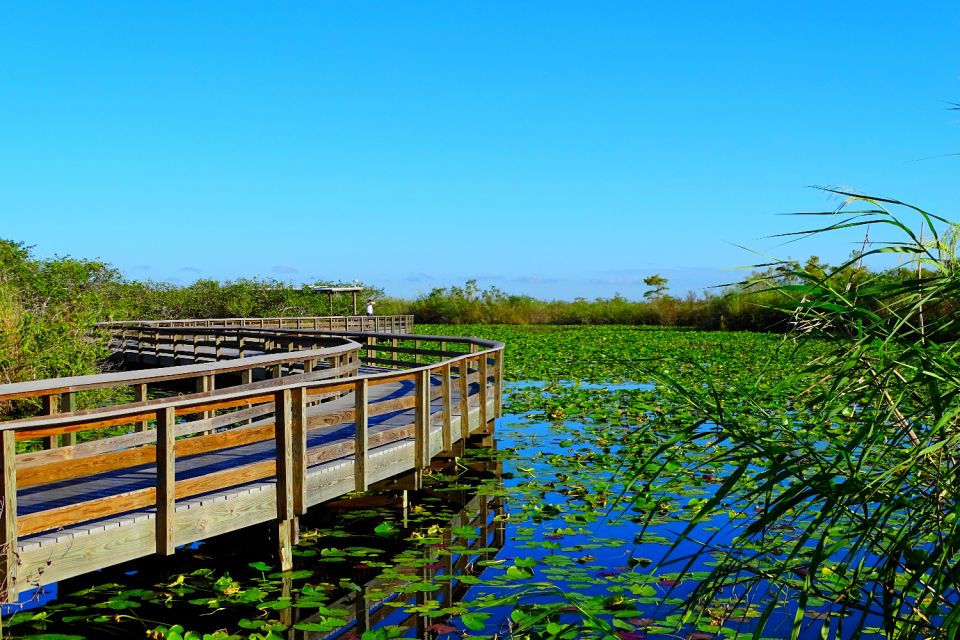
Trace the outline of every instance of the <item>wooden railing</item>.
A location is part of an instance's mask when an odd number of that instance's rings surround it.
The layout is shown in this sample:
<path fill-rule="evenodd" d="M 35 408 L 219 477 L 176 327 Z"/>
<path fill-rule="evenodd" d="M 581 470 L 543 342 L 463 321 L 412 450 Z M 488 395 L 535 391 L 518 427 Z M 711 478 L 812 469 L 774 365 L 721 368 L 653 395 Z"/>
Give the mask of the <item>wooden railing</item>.
<path fill-rule="evenodd" d="M 437 453 L 452 451 L 501 413 L 503 344 L 475 339 L 404 334 L 342 333 L 287 329 L 110 326 L 115 349 L 143 364 L 188 361 L 189 365 L 0 386 L 0 399 L 44 397 L 45 415 L 0 422 L 0 459 L 2 474 L 0 532 L 0 568 L 10 600 L 19 589 L 54 581 L 153 553 L 170 554 L 180 545 L 273 519 L 279 524 L 281 566 L 290 566 L 297 517 L 314 505 L 400 473 L 425 469 Z M 76 393 L 117 386 L 134 389 L 133 401 L 76 411 Z M 148 398 L 147 385 L 185 381 L 201 390 L 185 395 Z M 17 442 L 37 439 L 54 449 L 17 453 Z M 240 384 L 216 390 L 213 380 L 231 374 Z"/>
<path fill-rule="evenodd" d="M 109 328 L 113 325 L 123 325 L 136 324 L 144 326 L 167 327 L 234 327 L 304 329 L 335 331 L 363 331 L 401 333 L 409 333 L 413 331 L 414 319 L 412 315 L 374 316 L 358 316 L 317 316 L 262 318 L 234 318 L 190 319 L 140 321 L 127 321 L 102 323 L 98 326 Z"/>

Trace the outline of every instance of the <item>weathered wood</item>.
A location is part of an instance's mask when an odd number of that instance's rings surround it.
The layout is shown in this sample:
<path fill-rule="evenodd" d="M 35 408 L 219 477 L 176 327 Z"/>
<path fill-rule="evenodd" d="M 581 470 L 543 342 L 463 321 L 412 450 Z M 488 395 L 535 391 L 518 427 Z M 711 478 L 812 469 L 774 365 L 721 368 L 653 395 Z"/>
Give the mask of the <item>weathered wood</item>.
<path fill-rule="evenodd" d="M 356 345 L 342 345 L 341 346 L 298 352 L 294 354 L 269 354 L 245 358 L 241 361 L 234 359 L 221 362 L 207 362 L 198 364 L 164 367 L 157 369 L 140 370 L 81 376 L 75 376 L 0 385 L 0 401 L 43 396 L 73 391 L 82 391 L 101 388 L 111 388 L 186 379 L 215 374 L 240 372 L 247 369 L 263 367 L 272 364 L 284 364 L 312 356 L 325 357 L 331 354 L 350 352 L 356 352 Z"/>
<path fill-rule="evenodd" d="M 494 384 L 495 416 L 497 418 L 502 417 L 503 413 L 503 373 L 504 375 L 503 350 L 493 352 L 495 360 L 494 377 L 495 375 Z"/>
<path fill-rule="evenodd" d="M 459 361 L 459 377 L 458 375 L 460 414 L 460 437 L 462 441 L 466 441 L 469 437 L 470 432 L 469 415 L 470 411 L 469 398 L 469 368 L 468 359 L 465 358 Z"/>
<path fill-rule="evenodd" d="M 156 552 L 161 555 L 172 555 L 175 550 L 174 528 L 176 484 L 175 469 L 176 454 L 175 439 L 175 414 L 171 408 L 164 408 L 157 412 L 156 418 L 157 430 L 157 478 L 156 501 Z"/>
<path fill-rule="evenodd" d="M 3 486 L 0 494 L 2 514 L 0 522 L 0 586 L 3 590 L 1 601 L 5 603 L 15 602 L 17 598 L 17 514 L 16 443 L 13 432 L 5 431 L 0 434 L 0 461 Z"/>
<path fill-rule="evenodd" d="M 367 491 L 369 484 L 367 473 L 368 445 L 369 443 L 368 422 L 369 389 L 367 379 L 360 379 L 355 384 L 354 422 L 355 426 L 354 467 L 355 491 Z"/>
<path fill-rule="evenodd" d="M 46 395 L 42 397 L 43 415 L 54 415 L 59 413 L 59 395 Z M 51 434 L 42 436 L 44 449 L 52 449 L 59 446 L 59 436 Z"/>
<path fill-rule="evenodd" d="M 60 408 L 62 413 L 73 413 L 77 411 L 77 400 L 75 392 L 66 392 L 61 394 L 60 399 Z M 76 443 L 76 433 L 71 433 L 61 436 L 61 445 L 68 446 L 74 446 Z"/>
<path fill-rule="evenodd" d="M 479 394 L 480 410 L 481 424 L 486 425 L 489 420 L 488 415 L 488 359 L 486 354 L 482 354 L 479 360 L 480 379 Z"/>
<path fill-rule="evenodd" d="M 292 391 L 287 389 L 277 393 L 275 397 L 275 413 L 276 427 L 275 432 L 277 471 L 277 519 L 282 521 L 294 518 L 293 499 L 293 460 Z"/>
<path fill-rule="evenodd" d="M 430 463 L 430 431 L 429 427 L 430 391 L 429 387 L 430 383 L 429 371 L 425 369 L 417 370 L 415 393 L 415 468 L 422 469 L 428 467 Z"/>
<path fill-rule="evenodd" d="M 57 549 L 57 566 L 43 572 L 44 582 L 148 553 L 170 553 L 179 545 L 281 516 L 278 527 L 282 565 L 297 535 L 297 517 L 310 505 L 411 470 L 415 483 L 433 456 L 455 445 L 453 401 L 460 404 L 460 430 L 469 434 L 471 426 L 499 413 L 498 400 L 489 396 L 500 391 L 500 347 L 480 341 L 444 338 L 439 349 L 420 349 L 419 359 L 447 358 L 447 342 L 483 347 L 473 365 L 457 355 L 458 389 L 454 391 L 450 363 L 425 368 L 401 373 L 363 371 L 361 393 L 357 381 L 330 382 L 310 379 L 315 374 L 352 375 L 359 365 L 355 349 L 321 357 L 332 366 L 317 371 L 254 383 L 248 362 L 236 368 L 245 384 L 243 388 L 202 391 L 199 395 L 147 400 L 145 394 L 133 405 L 67 413 L 5 423 L 0 430 L 20 437 L 61 435 L 109 425 L 132 424 L 162 414 L 165 433 L 145 431 L 23 456 L 23 468 L 14 471 L 28 483 L 42 484 L 46 471 L 79 479 L 81 475 L 112 472 L 156 462 L 157 488 L 148 487 L 31 513 L 20 518 L 20 536 L 61 528 L 65 531 L 39 536 L 48 542 L 26 542 L 30 567 L 39 568 L 42 560 L 33 549 L 47 544 L 48 554 Z M 213 454 L 237 446 L 254 445 L 273 437 L 279 457 L 266 448 L 267 460 L 212 470 L 177 483 L 175 470 L 177 457 Z M 287 360 L 260 363 L 259 367 L 285 365 L 291 373 L 311 370 L 314 357 L 303 350 L 328 342 L 301 329 L 256 339 L 269 350 L 295 349 Z M 152 504 L 158 511 L 148 516 L 147 544 L 143 544 L 142 525 L 121 525 L 122 533 L 106 533 L 99 524 L 76 531 L 92 531 L 98 542 L 89 545 L 71 537 L 69 526 L 130 512 L 136 514 Z M 166 363 L 183 356 L 179 334 L 189 336 L 192 330 L 182 328 L 148 336 L 147 362 L 160 356 Z M 280 429 L 262 419 L 256 424 L 174 441 L 178 437 L 232 425 L 268 414 L 278 395 L 289 397 L 289 418 L 282 409 L 277 415 Z M 357 428 L 353 436 L 306 449 L 306 428 L 336 432 L 352 420 Z M 192 423 L 174 424 L 177 416 L 241 408 Z M 199 357 L 209 359 L 215 351 L 216 330 L 211 328 L 210 339 L 198 341 Z M 253 343 L 220 339 L 222 356 L 250 348 Z M 111 549 L 109 558 L 90 559 L 114 544 L 128 545 L 136 539 L 138 549 Z M 47 384 L 41 395 L 75 391 L 68 385 Z M 377 336 L 375 344 L 386 354 L 397 338 Z M 185 377 L 213 376 L 222 369 L 193 370 Z M 471 403 L 469 392 L 473 381 L 481 388 Z M 133 350 L 123 342 L 130 330 L 122 329 L 120 349 Z M 437 344 L 435 337 L 423 337 L 421 343 Z M 75 467 L 71 472 L 56 471 L 56 467 Z M 139 378 L 141 385 L 160 378 Z M 124 523 L 138 519 L 123 514 Z M 82 547 L 87 558 L 73 553 Z M 355 396 L 338 397 L 351 390 Z M 68 548 L 59 539 L 70 539 Z"/>
<path fill-rule="evenodd" d="M 452 420 L 452 392 L 451 365 L 448 363 L 440 367 L 441 392 L 442 404 L 441 408 L 442 422 L 442 451 L 451 451 L 453 447 Z"/>
<path fill-rule="evenodd" d="M 292 489 L 293 511 L 296 517 L 305 514 L 307 510 L 306 480 L 308 469 L 306 462 L 307 448 L 308 414 L 307 397 L 303 388 L 296 388 L 291 390 L 291 425 Z"/>

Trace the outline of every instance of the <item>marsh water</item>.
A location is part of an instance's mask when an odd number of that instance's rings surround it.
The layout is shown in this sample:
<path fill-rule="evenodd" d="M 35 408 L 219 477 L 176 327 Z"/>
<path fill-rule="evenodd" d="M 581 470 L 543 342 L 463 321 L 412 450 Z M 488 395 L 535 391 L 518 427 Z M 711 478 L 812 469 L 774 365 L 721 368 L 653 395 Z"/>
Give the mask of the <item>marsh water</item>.
<path fill-rule="evenodd" d="M 473 442 L 463 456 L 436 464 L 422 478 L 402 478 L 375 491 L 333 502 L 302 521 L 294 571 L 284 574 L 275 570 L 270 527 L 260 527 L 179 551 L 172 557 L 131 563 L 57 585 L 56 600 L 5 615 L 4 632 L 11 637 L 42 637 L 50 639 L 122 637 L 217 638 L 350 638 L 376 640 L 394 637 L 547 638 L 616 637 L 625 640 L 648 637 L 706 639 L 754 633 L 766 598 L 783 598 L 772 616 L 764 620 L 763 637 L 789 637 L 796 608 L 786 596 L 742 590 L 718 593 L 712 601 L 687 610 L 683 605 L 693 586 L 703 579 L 739 524 L 741 504 L 701 522 L 682 544 L 674 543 L 692 514 L 713 493 L 723 469 L 702 470 L 666 493 L 648 494 L 634 464 L 643 431 L 624 419 L 650 387 L 643 384 L 555 386 L 527 381 L 508 388 L 511 413 L 497 422 L 494 439 Z M 802 623 L 802 637 L 819 638 L 824 624 L 835 633 L 830 603 L 813 603 Z M 563 411 L 572 393 L 587 410 L 576 420 L 569 420 Z M 858 630 L 880 633 L 873 618 L 856 621 Z"/>

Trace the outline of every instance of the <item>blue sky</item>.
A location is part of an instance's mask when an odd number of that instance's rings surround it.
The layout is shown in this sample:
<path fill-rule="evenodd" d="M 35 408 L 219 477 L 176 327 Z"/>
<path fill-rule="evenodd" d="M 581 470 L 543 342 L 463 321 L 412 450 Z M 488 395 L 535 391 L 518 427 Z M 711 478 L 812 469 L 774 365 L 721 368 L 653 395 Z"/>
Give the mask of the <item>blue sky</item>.
<path fill-rule="evenodd" d="M 359 279 L 403 297 L 476 278 L 481 285 L 548 298 L 643 296 L 642 278 L 656 272 L 668 277 L 675 295 L 739 278 L 734 268 L 761 260 L 738 245 L 781 257 L 840 259 L 854 249 L 854 237 L 787 246 L 767 236 L 805 225 L 782 212 L 833 209 L 838 203 L 809 185 L 834 185 L 906 200 L 955 220 L 960 140 L 960 114 L 947 108 L 960 100 L 960 2 L 856 2 L 622 2 L 286 2 L 0 2 L 0 236 L 34 245 L 36 253 L 105 259 L 131 277 L 178 282 L 258 276 L 297 282 Z"/>

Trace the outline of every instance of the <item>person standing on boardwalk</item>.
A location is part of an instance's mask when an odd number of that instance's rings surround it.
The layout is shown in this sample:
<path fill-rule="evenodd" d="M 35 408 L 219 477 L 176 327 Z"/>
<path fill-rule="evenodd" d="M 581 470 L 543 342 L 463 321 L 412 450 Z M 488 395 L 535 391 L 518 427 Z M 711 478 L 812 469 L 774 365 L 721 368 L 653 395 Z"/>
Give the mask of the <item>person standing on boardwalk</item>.
<path fill-rule="evenodd" d="M 374 307 L 375 303 L 373 299 L 368 299 L 366 303 L 366 316 L 374 316 Z"/>

